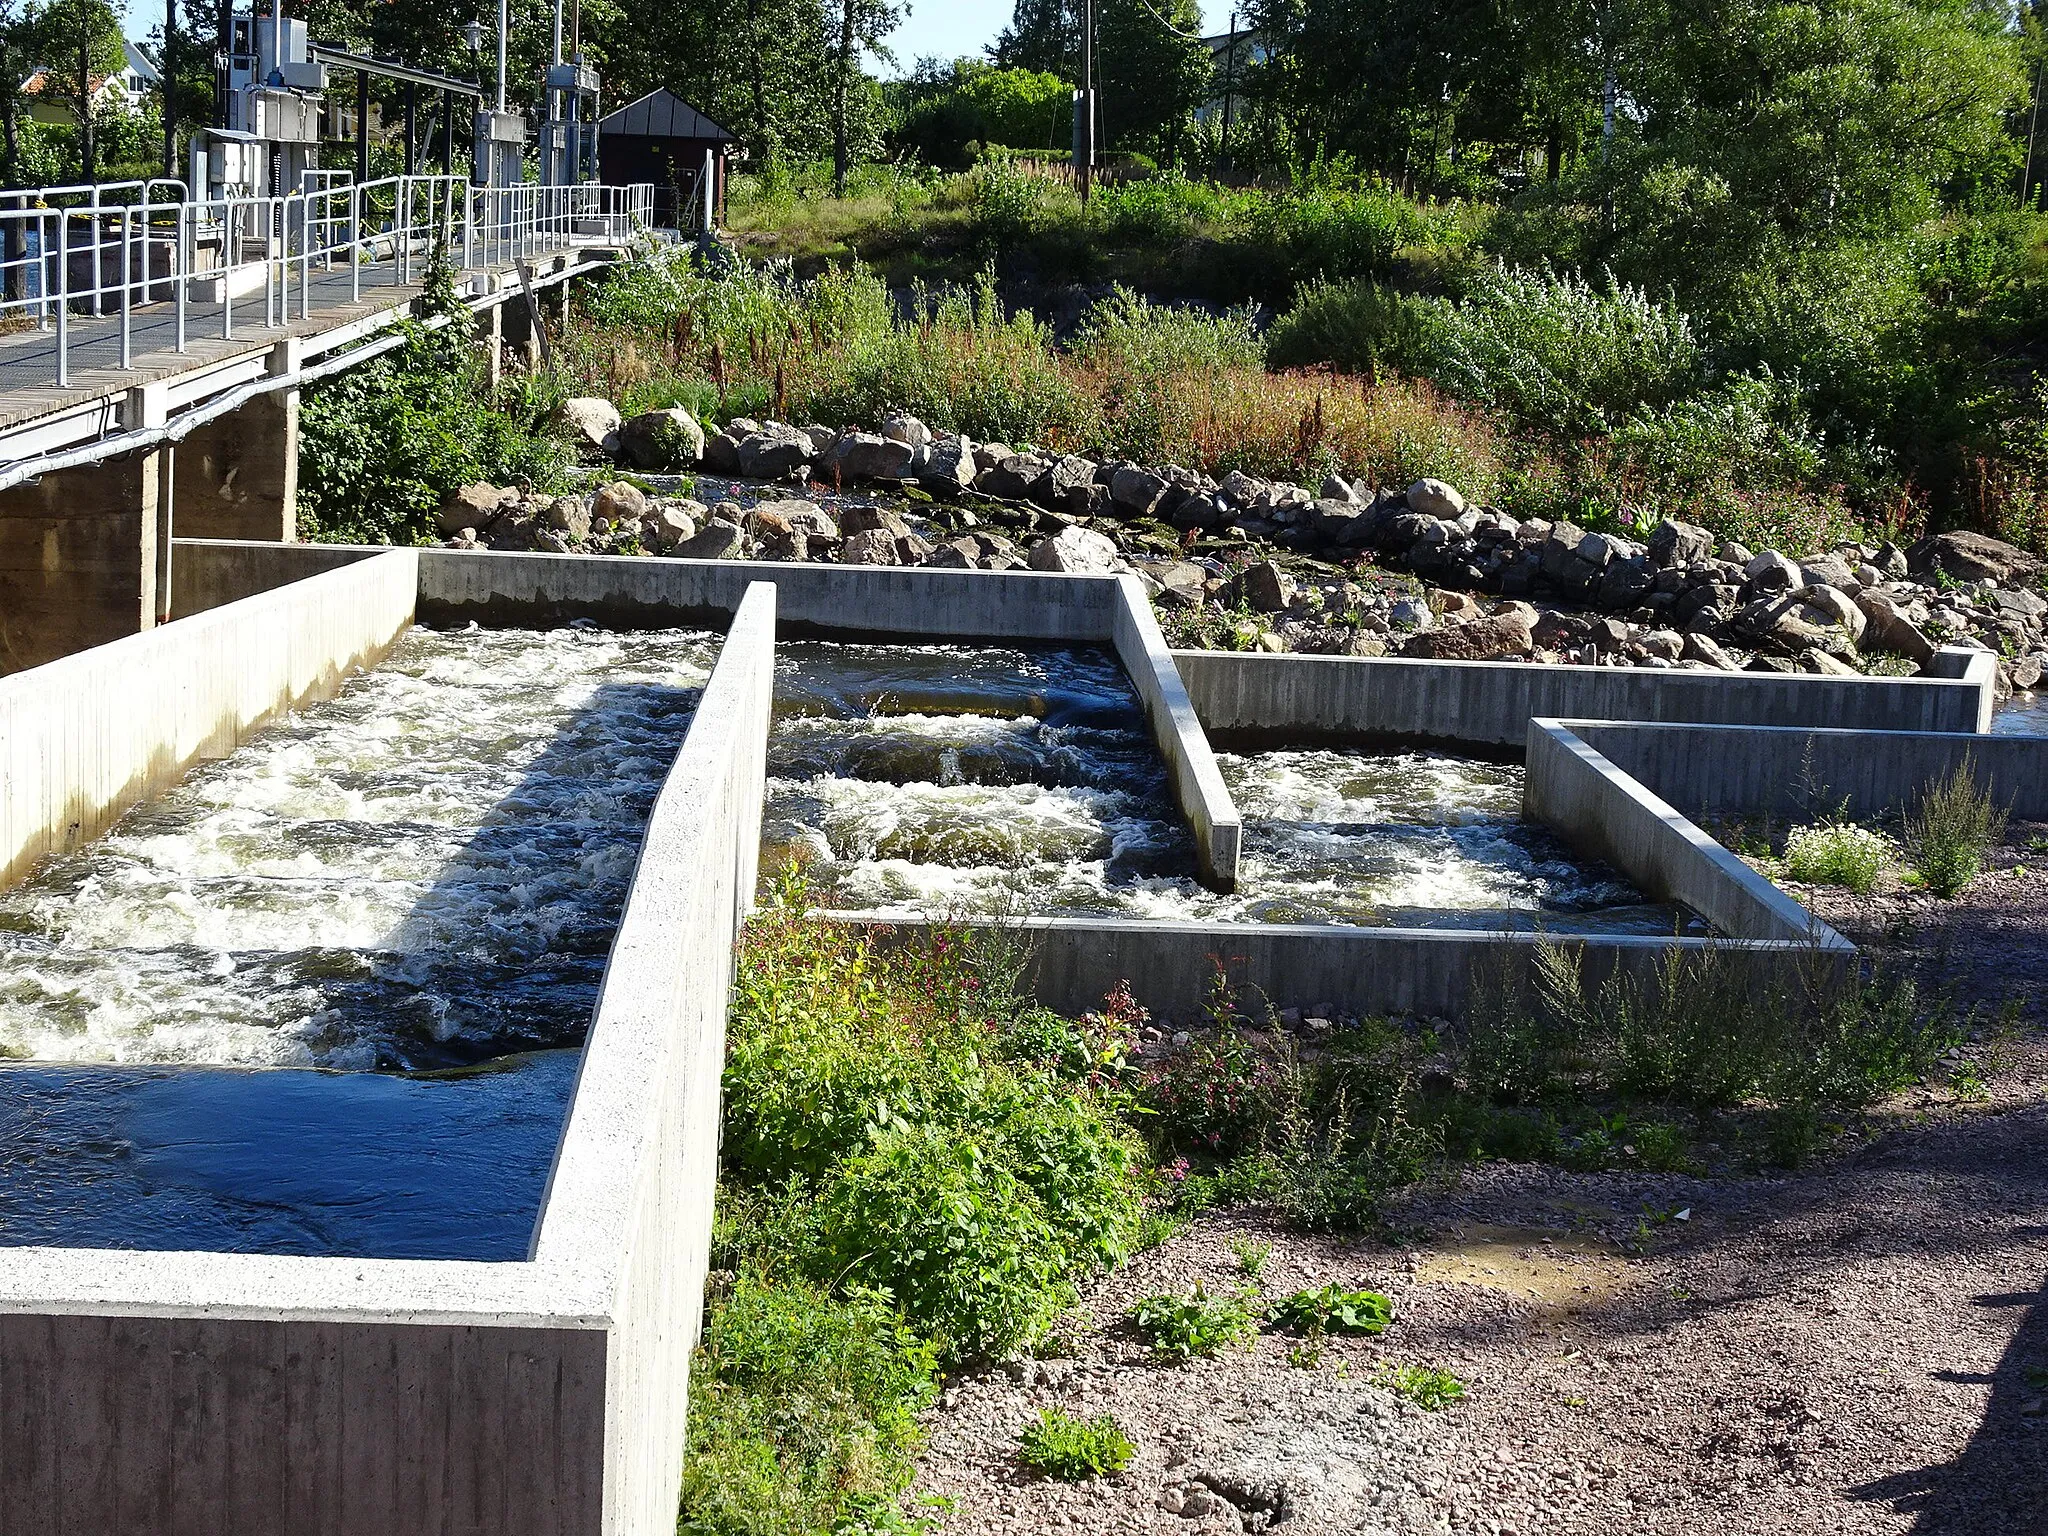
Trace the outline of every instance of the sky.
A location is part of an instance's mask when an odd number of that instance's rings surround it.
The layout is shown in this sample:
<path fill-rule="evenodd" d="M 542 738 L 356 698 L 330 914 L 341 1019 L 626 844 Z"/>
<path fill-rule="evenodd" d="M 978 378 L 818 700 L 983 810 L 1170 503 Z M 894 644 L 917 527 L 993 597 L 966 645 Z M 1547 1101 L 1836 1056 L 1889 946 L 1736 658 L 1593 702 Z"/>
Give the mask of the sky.
<path fill-rule="evenodd" d="M 907 70 L 921 56 L 949 58 L 980 53 L 1008 23 L 1014 8 L 1013 0 L 911 0 L 911 16 L 889 41 L 901 69 Z M 1203 0 L 1206 32 L 1219 32 L 1227 25 L 1230 0 Z"/>

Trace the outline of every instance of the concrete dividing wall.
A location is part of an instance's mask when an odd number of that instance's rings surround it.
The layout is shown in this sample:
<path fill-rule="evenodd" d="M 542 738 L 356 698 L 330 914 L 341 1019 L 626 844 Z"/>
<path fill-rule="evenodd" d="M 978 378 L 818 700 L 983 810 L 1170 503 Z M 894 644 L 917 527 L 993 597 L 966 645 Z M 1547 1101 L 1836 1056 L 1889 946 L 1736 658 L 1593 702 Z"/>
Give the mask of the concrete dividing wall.
<path fill-rule="evenodd" d="M 1100 1008 L 1110 989 L 1126 981 L 1138 1002 L 1159 1017 L 1185 1022 L 1200 1016 L 1211 975 L 1223 964 L 1249 1008 L 1329 1008 L 1362 1016 L 1392 1014 L 1461 1018 L 1471 1003 L 1475 983 L 1499 976 L 1527 979 L 1540 937 L 1534 933 L 1259 924 L 1201 924 L 1084 919 L 1028 919 L 1000 926 L 1005 942 L 1023 942 L 1032 953 L 1025 979 L 1035 999 L 1070 1016 Z M 1628 935 L 1551 936 L 1579 948 L 1586 977 L 1596 983 L 1619 970 L 1647 980 L 1673 948 L 1748 955 L 1763 979 L 1778 980 L 1812 965 L 1815 945 Z M 908 935 L 930 928 L 978 927 L 948 920 L 884 918 L 854 913 L 828 913 L 830 919 L 889 935 Z"/>
<path fill-rule="evenodd" d="M 748 594 L 652 814 L 609 964 L 530 1261 L 504 1264 L 0 1247 L 0 1536 L 382 1536 L 673 1536 L 689 1371 L 709 1242 L 725 1010 L 738 924 L 753 886 L 773 670 L 773 591 Z M 147 638 L 199 633 L 240 604 Z M 332 584 L 373 571 L 368 564 L 318 579 Z"/>
<path fill-rule="evenodd" d="M 1173 654 L 1198 715 L 1210 733 L 1273 737 L 1295 743 L 1389 737 L 1444 744 L 1522 748 L 1529 720 L 1538 716 L 1606 720 L 1668 720 L 1761 725 L 1822 725 L 1867 730 L 1974 731 L 1988 724 L 1991 692 L 1989 677 L 1960 680 L 1808 677 L 1775 674 L 1177 651 Z"/>
<path fill-rule="evenodd" d="M 179 620 L 309 577 L 375 557 L 385 551 L 371 547 L 265 542 L 231 542 L 178 538 L 174 541 L 170 565 L 171 617 Z"/>
<path fill-rule="evenodd" d="M 192 619 L 139 633 L 0 680 L 0 883 L 18 879 L 39 859 L 88 842 L 130 806 L 166 787 L 202 758 L 223 756 L 261 724 L 297 703 L 330 695 L 354 672 L 376 663 L 412 623 L 418 564 L 413 551 L 390 551 L 293 586 L 228 604 Z"/>
<path fill-rule="evenodd" d="M 1824 950 L 1851 952 L 1845 940 L 1559 722 L 1538 719 L 1528 729 L 1523 810 L 1525 819 L 1544 821 L 1579 851 L 1612 863 L 1652 897 L 1682 902 L 1702 915 L 1718 932 L 1740 938 L 1810 943 Z"/>
<path fill-rule="evenodd" d="M 1156 741 L 1167 765 L 1176 798 L 1196 838 L 1201 877 L 1211 887 L 1228 892 L 1237 887 L 1242 827 L 1240 815 L 1224 784 L 1212 750 L 1193 709 L 1143 589 L 1134 577 L 1118 577 L 1112 644 L 1143 702 Z"/>
<path fill-rule="evenodd" d="M 2021 820 L 2048 820 L 2048 739 L 1925 733 L 1876 733 L 1819 729 L 1729 727 L 1570 721 L 1558 722 L 1666 802 L 1692 815 L 1766 815 L 1789 820 L 1816 817 L 1846 803 L 1847 815 L 1869 818 L 1909 807 L 1931 781 L 1949 776 L 1967 759 L 1999 805 Z"/>

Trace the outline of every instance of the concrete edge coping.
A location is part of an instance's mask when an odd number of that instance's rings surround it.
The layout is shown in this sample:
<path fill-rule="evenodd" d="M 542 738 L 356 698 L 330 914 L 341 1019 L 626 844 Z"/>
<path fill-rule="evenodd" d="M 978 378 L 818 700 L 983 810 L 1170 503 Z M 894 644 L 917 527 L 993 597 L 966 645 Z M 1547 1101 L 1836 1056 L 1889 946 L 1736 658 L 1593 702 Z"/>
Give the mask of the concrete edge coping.
<path fill-rule="evenodd" d="M 499 1262 L 36 1247 L 0 1248 L 0 1313 L 229 1319 L 250 1321 L 483 1326 L 596 1330 L 610 1327 L 629 1245 L 630 1179 L 648 1145 L 663 1062 L 650 1057 L 678 1044 L 666 1025 L 689 978 L 686 950 L 670 942 L 668 975 L 635 978 L 622 999 L 609 963 L 537 1225 L 537 1257 L 524 1261 Z M 670 844 L 649 881 L 638 866 L 621 915 L 620 935 L 672 921 L 675 887 L 695 874 L 705 833 L 698 820 L 706 787 L 732 768 L 737 745 L 757 757 L 765 742 L 765 724 L 751 733 L 743 695 L 764 651 L 772 687 L 774 588 L 755 583 L 741 605 L 732 668 L 723 646 L 685 740 L 657 798 L 646 838 Z M 701 735 L 699 721 L 728 728 Z M 279 598 L 284 587 L 247 601 Z"/>
<path fill-rule="evenodd" d="M 1113 622 L 1112 644 L 1143 703 L 1156 744 L 1169 769 L 1174 795 L 1194 833 L 1203 881 L 1222 891 L 1233 891 L 1238 883 L 1243 820 L 1224 782 L 1212 748 L 1141 585 L 1134 576 L 1117 577 L 1117 600 Z"/>
<path fill-rule="evenodd" d="M 1855 955 L 1855 946 L 1642 784 L 1628 775 L 1559 720 L 1539 717 L 1531 720 L 1524 809 L 1544 799 L 1543 777 L 1557 759 L 1534 750 L 1539 738 L 1547 738 L 1567 760 L 1582 768 L 1608 805 L 1658 826 L 1666 846 L 1680 849 L 1704 884 L 1724 886 L 1732 906 L 1749 908 L 1774 939 L 1831 953 Z M 1618 842 L 1604 841 L 1596 850 L 1650 894 L 1671 894 L 1671 881 L 1657 874 L 1648 859 L 1634 859 Z M 1537 813 L 1570 841 L 1585 842 L 1580 829 L 1562 826 Z M 1602 821 L 1611 828 L 1615 819 L 1609 812 Z"/>

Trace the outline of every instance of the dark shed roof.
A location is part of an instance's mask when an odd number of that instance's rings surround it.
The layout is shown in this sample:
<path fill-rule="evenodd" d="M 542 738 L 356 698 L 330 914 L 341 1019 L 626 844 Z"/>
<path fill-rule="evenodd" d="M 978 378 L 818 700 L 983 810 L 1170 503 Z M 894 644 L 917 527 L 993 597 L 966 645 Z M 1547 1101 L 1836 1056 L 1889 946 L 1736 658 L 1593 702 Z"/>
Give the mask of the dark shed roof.
<path fill-rule="evenodd" d="M 691 105 L 664 88 L 660 88 L 602 118 L 599 124 L 601 135 L 702 140 L 737 143 L 736 138 Z"/>

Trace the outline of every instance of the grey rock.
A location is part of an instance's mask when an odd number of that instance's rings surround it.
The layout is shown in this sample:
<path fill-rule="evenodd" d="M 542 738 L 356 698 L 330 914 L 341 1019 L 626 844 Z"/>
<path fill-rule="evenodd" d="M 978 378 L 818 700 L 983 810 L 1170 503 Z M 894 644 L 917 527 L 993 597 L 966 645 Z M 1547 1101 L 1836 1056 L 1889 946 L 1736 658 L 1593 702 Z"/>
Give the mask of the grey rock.
<path fill-rule="evenodd" d="M 738 558 L 743 545 L 744 536 L 738 527 L 728 522 L 715 520 L 707 523 L 694 537 L 680 543 L 673 553 L 680 558 L 708 560 Z"/>
<path fill-rule="evenodd" d="M 926 492 L 951 498 L 973 487 L 977 474 L 973 443 L 964 436 L 934 443 L 917 470 L 918 483 Z"/>
<path fill-rule="evenodd" d="M 1118 506 L 1140 515 L 1148 515 L 1155 509 L 1167 490 L 1168 482 L 1162 477 L 1140 468 L 1120 468 L 1115 473 L 1110 486 L 1111 497 Z"/>
<path fill-rule="evenodd" d="M 882 426 L 882 436 L 916 449 L 927 446 L 933 441 L 933 435 L 922 420 L 906 413 L 897 413 L 886 419 Z"/>
<path fill-rule="evenodd" d="M 624 422 L 619 430 L 619 453 L 630 464 L 643 470 L 664 471 L 693 467 L 705 458 L 707 441 L 703 428 L 689 412 L 679 406 L 640 414 Z"/>
<path fill-rule="evenodd" d="M 1040 571 L 1079 574 L 1109 574 L 1120 561 L 1116 547 L 1105 535 L 1073 525 L 1033 546 L 1029 556 L 1029 568 Z"/>
<path fill-rule="evenodd" d="M 1347 481 L 1340 475 L 1333 473 L 1324 478 L 1317 492 L 1317 499 L 1356 504 L 1360 502 L 1361 498 L 1351 482 Z"/>
<path fill-rule="evenodd" d="M 564 496 L 552 499 L 540 514 L 540 521 L 544 526 L 562 534 L 572 543 L 579 542 L 590 535 L 594 509 L 585 507 L 580 498 Z M 621 519 L 615 514 L 606 514 L 613 523 Z M 641 510 L 645 511 L 644 497 L 641 501 Z M 628 485 L 627 490 L 635 490 Z"/>
<path fill-rule="evenodd" d="M 445 535 L 455 535 L 465 529 L 472 531 L 486 527 L 499 515 L 500 508 L 517 493 L 500 489 L 482 482 L 460 486 L 436 513 L 436 529 Z"/>
<path fill-rule="evenodd" d="M 642 521 L 649 514 L 650 506 L 647 497 L 640 489 L 629 482 L 621 480 L 600 485 L 592 496 L 589 511 L 590 518 L 604 518 L 613 523 Z M 564 525 L 549 518 L 551 525 L 560 527 Z"/>
<path fill-rule="evenodd" d="M 621 414 L 612 402 L 601 397 L 573 397 L 563 402 L 557 413 L 557 421 L 581 456 L 596 454 L 607 456 L 617 453 L 620 448 L 622 420 Z"/>
<path fill-rule="evenodd" d="M 1219 595 L 1225 607 L 1233 607 L 1241 602 L 1256 612 L 1277 613 L 1287 609 L 1296 597 L 1297 589 L 1293 579 L 1272 562 L 1262 561 L 1249 566 L 1224 586 Z"/>
<path fill-rule="evenodd" d="M 1652 565 L 1661 568 L 1688 565 L 1706 558 L 1715 548 L 1713 537 L 1706 529 L 1666 517 L 1651 533 L 1647 545 L 1647 554 Z"/>
<path fill-rule="evenodd" d="M 772 479 L 792 474 L 808 466 L 815 451 L 808 435 L 795 428 L 782 423 L 768 423 L 758 431 L 748 434 L 739 445 L 740 472 L 749 478 Z"/>
<path fill-rule="evenodd" d="M 1413 483 L 1406 492 L 1407 503 L 1415 511 L 1438 518 L 1455 519 L 1465 511 L 1466 503 L 1460 492 L 1454 487 L 1440 480 L 1426 478 Z"/>
<path fill-rule="evenodd" d="M 1758 592 L 1769 593 L 1790 591 L 1804 584 L 1797 564 L 1778 551 L 1767 550 L 1749 559 L 1744 566 L 1745 580 Z"/>
<path fill-rule="evenodd" d="M 1522 612 L 1511 612 L 1423 631 L 1403 642 L 1400 655 L 1445 660 L 1493 660 L 1529 654 L 1534 648 L 1531 622 Z"/>
<path fill-rule="evenodd" d="M 846 540 L 841 556 L 843 563 L 850 565 L 893 566 L 901 564 L 895 536 L 880 528 L 876 528 L 852 534 Z"/>
<path fill-rule="evenodd" d="M 842 507 L 840 525 L 842 533 L 850 539 L 854 535 L 877 530 L 886 532 L 892 540 L 909 532 L 909 527 L 900 514 L 890 508 L 854 505 Z"/>
<path fill-rule="evenodd" d="M 910 471 L 915 450 L 907 443 L 873 434 L 856 432 L 840 438 L 836 452 L 836 462 L 842 481 L 867 480 L 902 480 Z"/>
<path fill-rule="evenodd" d="M 1046 461 L 1034 455 L 1012 454 L 977 475 L 976 488 L 984 494 L 1008 500 L 1023 500 L 1032 498 L 1034 489 L 1045 476 L 1048 468 Z"/>

